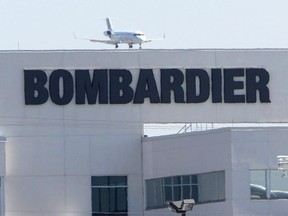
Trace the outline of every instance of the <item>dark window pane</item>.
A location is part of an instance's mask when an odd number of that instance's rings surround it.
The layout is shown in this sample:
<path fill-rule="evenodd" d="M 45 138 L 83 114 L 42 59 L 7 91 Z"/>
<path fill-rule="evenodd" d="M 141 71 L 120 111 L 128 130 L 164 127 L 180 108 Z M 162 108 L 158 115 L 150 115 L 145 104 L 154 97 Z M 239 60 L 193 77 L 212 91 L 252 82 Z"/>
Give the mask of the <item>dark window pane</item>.
<path fill-rule="evenodd" d="M 128 216 L 128 214 L 124 212 L 120 212 L 122 213 L 116 213 L 108 214 L 105 216 Z"/>
<path fill-rule="evenodd" d="M 198 193 L 199 195 L 198 190 L 198 186 L 196 185 L 192 185 L 192 199 L 194 199 L 195 203 L 198 203 L 199 198 L 197 197 L 199 196 Z"/>
<path fill-rule="evenodd" d="M 183 188 L 183 199 L 191 199 L 191 193 L 190 186 L 183 186 L 182 190 Z"/>
<path fill-rule="evenodd" d="M 127 184 L 127 177 L 125 176 L 112 176 L 110 177 L 109 178 L 109 186 L 126 186 Z"/>
<path fill-rule="evenodd" d="M 100 212 L 100 192 L 99 188 L 92 188 L 92 212 Z"/>
<path fill-rule="evenodd" d="M 173 193 L 173 200 L 176 201 L 181 200 L 181 186 L 174 186 L 173 189 L 174 190 Z"/>
<path fill-rule="evenodd" d="M 193 175 L 192 174 L 191 179 L 192 184 L 197 184 L 198 182 L 198 180 L 197 175 Z"/>
<path fill-rule="evenodd" d="M 97 176 L 93 176 L 91 179 L 91 185 L 94 186 L 108 186 L 108 176 L 103 176 L 99 177 Z"/>
<path fill-rule="evenodd" d="M 107 214 L 101 213 L 92 213 L 92 216 L 109 216 Z"/>
<path fill-rule="evenodd" d="M 190 176 L 182 176 L 182 184 L 190 184 Z"/>
<path fill-rule="evenodd" d="M 158 207 L 159 207 L 163 206 L 164 202 L 163 203 L 162 188 L 161 179 L 157 179 L 153 181 L 155 182 L 154 187 L 155 193 L 154 193 L 156 197 L 155 198 L 155 206 Z"/>
<path fill-rule="evenodd" d="M 109 188 L 109 204 L 110 202 L 109 211 L 111 212 L 115 212 L 116 210 L 116 188 Z"/>
<path fill-rule="evenodd" d="M 181 184 L 181 176 L 177 176 L 173 177 L 173 185 L 177 185 Z"/>
<path fill-rule="evenodd" d="M 168 201 L 172 201 L 172 187 L 170 186 L 165 186 L 164 188 L 165 198 L 165 202 Z"/>
<path fill-rule="evenodd" d="M 171 177 L 168 177 L 164 178 L 164 185 L 172 185 L 172 178 Z"/>
<path fill-rule="evenodd" d="M 99 177 L 91 177 L 92 193 L 92 215 L 95 216 L 118 216 L 116 215 L 123 216 L 127 216 L 128 205 L 127 202 L 127 176 L 103 176 Z"/>
<path fill-rule="evenodd" d="M 116 191 L 116 211 L 119 212 L 127 212 L 128 208 L 127 210 L 127 188 L 117 188 Z"/>
<path fill-rule="evenodd" d="M 109 189 L 107 188 L 102 188 L 98 189 L 100 190 L 100 212 L 109 212 Z"/>

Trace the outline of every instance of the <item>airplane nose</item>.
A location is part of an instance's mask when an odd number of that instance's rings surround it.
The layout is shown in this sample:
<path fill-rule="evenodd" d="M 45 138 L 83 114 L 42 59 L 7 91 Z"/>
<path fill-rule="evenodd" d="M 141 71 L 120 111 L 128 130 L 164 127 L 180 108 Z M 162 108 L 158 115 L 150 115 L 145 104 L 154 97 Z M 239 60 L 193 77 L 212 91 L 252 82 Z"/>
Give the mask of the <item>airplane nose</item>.
<path fill-rule="evenodd" d="M 139 37 L 141 40 L 145 40 L 146 39 L 145 36 L 139 36 Z"/>

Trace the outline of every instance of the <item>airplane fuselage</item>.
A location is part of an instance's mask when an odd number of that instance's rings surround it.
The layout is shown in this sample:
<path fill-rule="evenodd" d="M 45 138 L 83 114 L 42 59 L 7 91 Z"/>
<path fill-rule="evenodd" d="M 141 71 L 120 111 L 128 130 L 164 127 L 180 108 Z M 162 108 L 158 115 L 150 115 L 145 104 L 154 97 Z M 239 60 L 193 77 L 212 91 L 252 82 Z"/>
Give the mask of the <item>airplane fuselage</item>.
<path fill-rule="evenodd" d="M 136 32 L 130 31 L 115 31 L 117 32 L 112 32 L 112 34 L 108 37 L 113 41 L 114 41 L 118 43 L 122 43 L 133 44 L 141 44 L 144 40 L 145 42 L 146 38 L 143 32 L 137 31 Z"/>

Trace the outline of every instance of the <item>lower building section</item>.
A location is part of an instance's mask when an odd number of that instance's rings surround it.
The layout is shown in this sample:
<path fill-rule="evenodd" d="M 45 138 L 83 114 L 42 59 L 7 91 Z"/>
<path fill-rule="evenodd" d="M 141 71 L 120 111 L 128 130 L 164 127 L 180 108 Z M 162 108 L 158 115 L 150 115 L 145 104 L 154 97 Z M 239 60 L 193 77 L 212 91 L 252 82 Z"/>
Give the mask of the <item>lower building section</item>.
<path fill-rule="evenodd" d="M 227 128 L 176 135 L 143 138 L 143 173 L 145 184 L 145 216 L 176 215 L 167 209 L 166 201 L 175 201 L 185 199 L 194 199 L 196 204 L 191 212 L 187 212 L 188 215 L 199 216 L 264 216 L 272 215 L 278 216 L 288 213 L 288 184 L 287 171 L 278 170 L 277 155 L 288 155 L 288 147 L 286 143 L 288 136 L 288 128 L 284 127 L 265 128 Z"/>
<path fill-rule="evenodd" d="M 60 138 L 63 142 L 59 141 L 57 145 L 50 141 L 57 141 L 56 137 L 51 138 L 37 139 L 41 144 L 27 142 L 21 144 L 13 142 L 0 145 L 0 153 L 4 152 L 2 159 L 7 157 L 8 164 L 4 166 L 0 165 L 1 176 L 0 181 L 0 216 L 121 216 L 171 216 L 176 214 L 169 211 L 166 205 L 167 201 L 176 201 L 186 199 L 194 199 L 196 204 L 191 212 L 186 215 L 201 216 L 278 216 L 286 215 L 288 211 L 288 184 L 287 171 L 277 169 L 277 156 L 288 154 L 288 128 L 232 128 L 218 129 L 209 131 L 157 137 L 142 137 L 136 133 L 112 135 L 104 135 Z M 8 145 L 8 151 L 4 150 Z"/>

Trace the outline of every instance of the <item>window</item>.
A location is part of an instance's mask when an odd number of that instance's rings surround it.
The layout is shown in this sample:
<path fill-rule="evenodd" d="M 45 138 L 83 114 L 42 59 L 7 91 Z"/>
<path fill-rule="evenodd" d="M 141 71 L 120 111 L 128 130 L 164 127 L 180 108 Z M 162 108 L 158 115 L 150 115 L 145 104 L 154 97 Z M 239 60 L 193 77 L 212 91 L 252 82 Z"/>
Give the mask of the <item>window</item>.
<path fill-rule="evenodd" d="M 136 33 L 132 35 L 136 36 L 144 36 L 144 34 L 142 33 Z"/>
<path fill-rule="evenodd" d="M 287 176 L 283 175 L 283 171 L 279 170 L 271 170 L 270 173 L 270 198 L 273 199 L 288 199 L 288 180 Z"/>
<path fill-rule="evenodd" d="M 210 202 L 219 201 L 225 200 L 225 171 L 218 171 L 214 172 L 200 174 L 190 175 L 176 176 L 147 180 L 146 181 L 146 203 L 148 209 L 165 207 L 165 203 L 168 201 L 175 201 L 185 199 L 194 199 L 196 203 Z"/>
<path fill-rule="evenodd" d="M 250 198 L 253 199 L 288 199 L 288 178 L 283 175 L 283 171 L 279 170 L 250 170 Z"/>
<path fill-rule="evenodd" d="M 199 190 L 199 202 L 210 202 L 224 200 L 225 198 L 225 187 L 224 189 L 225 181 L 225 177 L 224 172 L 212 172 L 210 173 L 199 174 L 198 176 Z"/>
<path fill-rule="evenodd" d="M 127 194 L 127 176 L 91 176 L 92 196 L 92 216 L 127 216 L 128 209 Z"/>
<path fill-rule="evenodd" d="M 265 199 L 267 198 L 266 183 L 266 171 L 264 170 L 252 170 L 254 171 L 250 171 L 250 193 L 251 199 Z"/>

